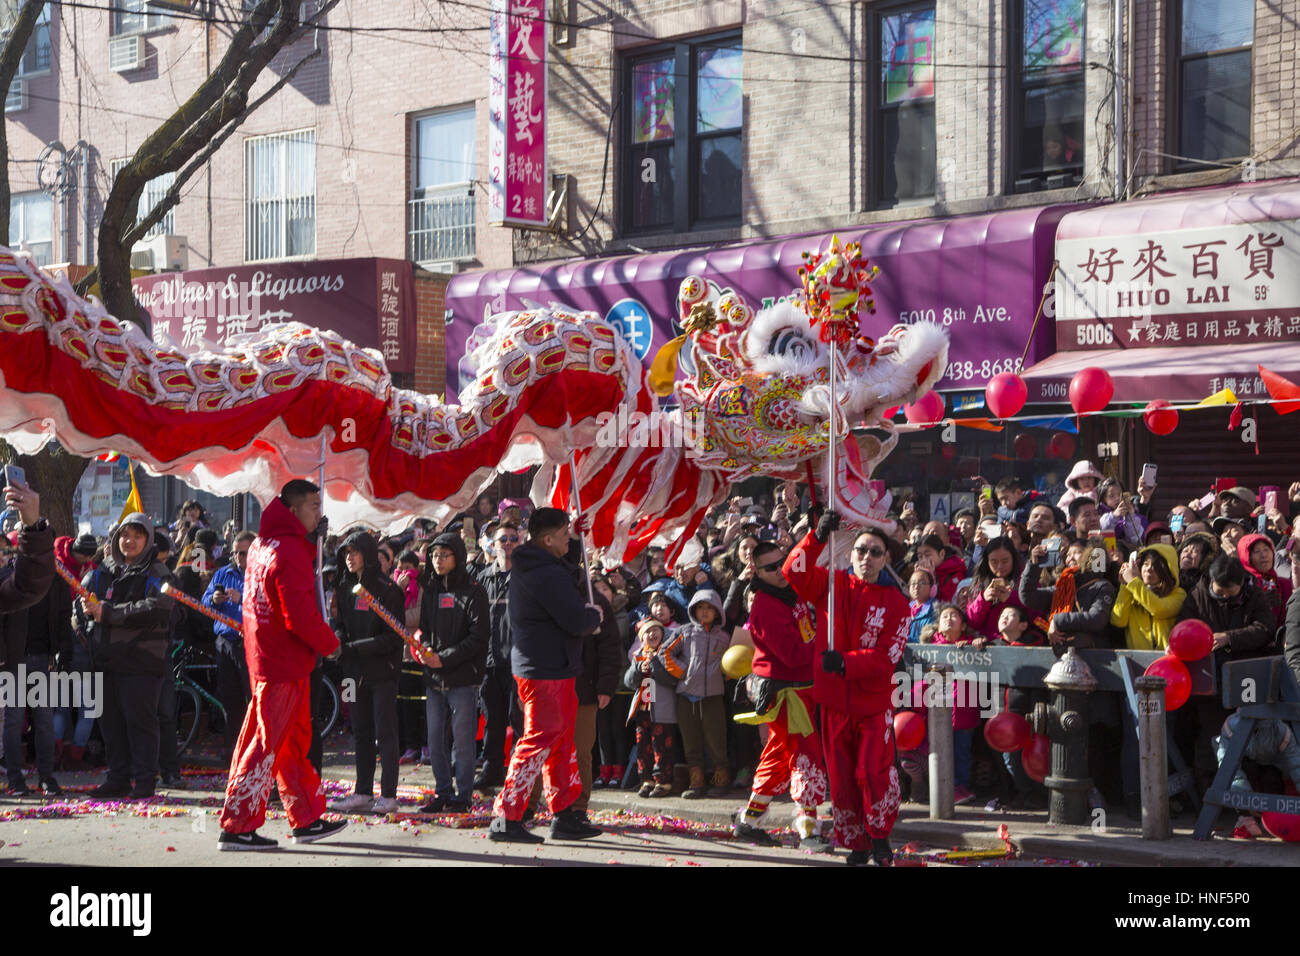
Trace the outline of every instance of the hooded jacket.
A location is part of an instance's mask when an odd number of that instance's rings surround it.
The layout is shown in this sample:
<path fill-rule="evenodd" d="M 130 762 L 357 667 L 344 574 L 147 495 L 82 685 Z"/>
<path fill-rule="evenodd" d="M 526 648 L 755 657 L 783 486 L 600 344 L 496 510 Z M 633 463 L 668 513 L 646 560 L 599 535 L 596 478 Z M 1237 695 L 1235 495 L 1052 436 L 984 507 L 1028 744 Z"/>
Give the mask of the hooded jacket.
<path fill-rule="evenodd" d="M 1086 460 L 1082 460 L 1075 463 L 1065 482 L 1067 489 L 1058 500 L 1057 507 L 1068 514 L 1068 507 L 1075 498 L 1085 494 L 1090 497 L 1096 497 L 1095 488 L 1088 493 L 1080 492 L 1078 485 L 1078 479 L 1084 477 L 1093 477 L 1098 486 L 1104 477 L 1094 463 Z"/>
<path fill-rule="evenodd" d="M 510 569 L 500 570 L 494 560 L 478 574 L 478 581 L 486 592 L 490 615 L 490 635 L 486 666 L 490 668 L 510 666 L 511 634 L 508 609 Z"/>
<path fill-rule="evenodd" d="M 164 582 L 177 587 L 175 576 L 156 557 L 152 521 L 141 513 L 131 513 L 114 530 L 111 541 L 111 554 L 100 566 L 88 572 L 81 583 L 103 603 L 102 617 L 98 623 L 82 615 L 79 602 L 73 606 L 77 624 L 90 638 L 94 667 L 118 674 L 142 676 L 164 676 L 169 669 L 168 647 L 175 603 L 174 599 L 160 592 Z M 140 557 L 135 562 L 128 562 L 120 549 L 120 532 L 129 524 L 145 529 L 149 541 Z"/>
<path fill-rule="evenodd" d="M 372 535 L 363 531 L 356 531 L 346 537 L 337 552 L 337 562 L 341 573 L 335 593 L 338 613 L 335 631 L 343 648 L 342 663 L 345 673 L 365 681 L 395 681 L 399 673 L 404 642 L 371 608 L 370 602 L 353 593 L 353 587 L 359 583 L 388 611 L 399 621 L 403 621 L 405 605 L 402 589 L 380 571 L 377 543 Z M 359 578 L 346 569 L 345 555 L 348 549 L 355 549 L 363 555 L 364 569 Z"/>
<path fill-rule="evenodd" d="M 24 528 L 16 533 L 18 554 L 8 567 L 0 571 L 0 656 L 6 666 L 14 667 L 20 662 L 25 650 L 26 615 L 14 614 L 32 605 L 46 594 L 54 577 L 53 562 L 53 532 L 43 518 L 32 531 Z"/>
<path fill-rule="evenodd" d="M 580 705 L 597 705 L 599 695 L 613 696 L 618 689 L 623 670 L 623 644 L 614 610 L 601 594 L 595 593 L 595 602 L 604 610 L 604 618 L 599 629 L 583 638 L 583 669 L 575 681 L 575 690 Z"/>
<path fill-rule="evenodd" d="M 587 605 L 586 595 L 575 585 L 568 564 L 535 543 L 527 542 L 513 552 L 509 591 L 509 613 L 512 643 L 511 656 L 512 673 L 516 677 L 535 680 L 562 680 L 575 677 L 582 671 L 582 645 L 584 636 L 595 631 L 600 625 L 600 613 Z"/>
<path fill-rule="evenodd" d="M 244 579 L 245 586 L 243 618 L 246 656 L 251 680 L 259 683 L 308 680 L 319 656 L 329 656 L 339 647 L 338 639 L 321 614 L 315 590 L 314 547 L 309 541 L 307 530 L 288 507 L 277 497 L 263 510 L 258 535 L 249 552 Z"/>
<path fill-rule="evenodd" d="M 1205 573 L 1214 559 L 1221 551 L 1221 547 L 1216 537 L 1206 532 L 1195 532 L 1189 535 L 1185 536 L 1178 549 L 1180 560 L 1183 549 L 1192 543 L 1197 542 L 1203 544 L 1201 561 L 1195 569 L 1179 569 L 1178 573 L 1180 586 L 1190 594 L 1197 583 Z"/>
<path fill-rule="evenodd" d="M 688 611 L 692 622 L 675 629 L 666 639 L 670 669 L 679 666 L 677 693 L 691 697 L 721 696 L 724 692 L 724 677 L 721 670 L 722 657 L 730 643 L 730 634 L 722 627 L 723 617 L 722 601 L 716 591 L 701 589 L 692 597 Z M 696 619 L 695 612 L 702 605 L 712 606 L 718 614 L 713 629 L 706 630 Z"/>
<path fill-rule="evenodd" d="M 487 595 L 483 587 L 473 579 L 466 567 L 466 549 L 463 539 L 457 534 L 445 533 L 436 537 L 427 554 L 421 609 L 422 641 L 440 656 L 442 666 L 438 668 L 423 668 L 426 685 L 436 690 L 479 685 L 485 670 L 489 639 L 490 617 Z M 455 567 L 444 577 L 433 571 L 432 552 L 437 547 L 449 548 L 455 556 Z"/>
<path fill-rule="evenodd" d="M 1163 597 L 1159 596 L 1143 583 L 1139 576 L 1119 588 L 1110 618 L 1111 624 L 1126 629 L 1126 647 L 1133 650 L 1163 650 L 1167 648 L 1169 633 L 1176 621 L 1188 594 L 1181 586 L 1176 586 L 1170 594 Z M 1158 544 L 1141 548 L 1137 553 L 1140 567 L 1144 554 L 1154 551 L 1162 557 L 1175 577 L 1178 573 L 1176 552 L 1170 545 Z"/>
<path fill-rule="evenodd" d="M 1237 556 L 1251 578 L 1273 617 L 1273 627 L 1281 627 L 1285 619 L 1286 607 L 1292 592 L 1292 582 L 1287 578 L 1279 575 L 1271 567 L 1268 572 L 1262 574 L 1254 568 L 1250 560 L 1250 550 L 1258 542 L 1262 541 L 1268 544 L 1275 560 L 1276 556 L 1276 547 L 1267 535 L 1252 533 L 1243 536 L 1237 543 Z"/>
<path fill-rule="evenodd" d="M 1058 613 L 1056 620 L 1058 629 L 1074 639 L 1070 645 L 1080 649 L 1101 648 L 1110 647 L 1110 617 L 1116 594 L 1115 586 L 1102 574 L 1080 574 L 1076 579 L 1075 601 L 1071 610 Z M 1036 588 L 1036 575 L 1041 569 L 1032 564 L 1027 564 L 1021 576 L 1018 592 L 1025 608 L 1033 614 L 1048 618 L 1055 594 L 1055 588 Z M 1054 647 L 1059 653 L 1064 653 L 1066 646 Z"/>
<path fill-rule="evenodd" d="M 1011 507 L 999 506 L 997 510 L 997 515 L 1000 521 L 1011 521 L 1023 524 L 1027 524 L 1029 514 L 1033 507 L 1041 503 L 1047 503 L 1048 499 L 1036 490 L 1030 489 Z"/>
<path fill-rule="evenodd" d="M 244 574 L 233 561 L 218 569 L 213 575 L 202 596 L 202 604 L 242 624 L 242 597 L 244 589 Z M 228 640 L 242 648 L 243 637 L 242 630 L 238 633 L 222 623 L 213 621 L 212 627 L 215 637 Z M 213 595 L 220 587 L 228 598 L 219 605 L 213 604 Z M 231 596 L 234 591 L 241 595 L 241 600 L 237 603 Z"/>
<path fill-rule="evenodd" d="M 1220 673 L 1224 662 L 1277 654 L 1275 639 L 1276 626 L 1272 612 L 1255 582 L 1248 578 L 1237 596 L 1224 599 L 1213 594 L 1208 575 L 1202 577 L 1180 611 L 1179 620 L 1197 619 L 1203 621 L 1216 633 L 1224 633 L 1229 641 L 1227 647 L 1214 650 L 1216 673 Z"/>

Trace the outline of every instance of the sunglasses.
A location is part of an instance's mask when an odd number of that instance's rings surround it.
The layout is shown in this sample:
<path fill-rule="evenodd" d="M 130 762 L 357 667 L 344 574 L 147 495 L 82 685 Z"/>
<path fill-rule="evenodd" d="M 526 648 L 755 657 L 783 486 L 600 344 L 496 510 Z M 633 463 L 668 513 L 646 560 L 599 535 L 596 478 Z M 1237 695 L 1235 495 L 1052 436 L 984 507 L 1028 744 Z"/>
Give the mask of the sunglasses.
<path fill-rule="evenodd" d="M 783 559 L 770 563 L 758 566 L 757 565 L 757 570 L 761 572 L 771 572 L 780 570 L 784 563 L 784 557 Z"/>
<path fill-rule="evenodd" d="M 879 558 L 885 556 L 886 552 L 884 549 L 877 547 L 868 548 L 863 546 L 855 546 L 852 551 L 861 556 L 869 556 L 875 558 Z"/>
<path fill-rule="evenodd" d="M 516 535 L 510 535 L 508 536 L 502 536 L 494 540 L 499 544 L 506 543 L 517 543 L 520 538 Z"/>

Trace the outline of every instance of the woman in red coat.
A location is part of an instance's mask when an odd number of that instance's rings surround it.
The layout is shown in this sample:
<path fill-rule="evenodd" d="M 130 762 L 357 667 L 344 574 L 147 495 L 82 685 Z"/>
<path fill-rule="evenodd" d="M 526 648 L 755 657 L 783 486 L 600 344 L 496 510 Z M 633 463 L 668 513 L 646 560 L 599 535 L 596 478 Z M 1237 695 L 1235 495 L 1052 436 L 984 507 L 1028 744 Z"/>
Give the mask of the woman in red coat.
<path fill-rule="evenodd" d="M 895 759 L 892 705 L 893 675 L 907 639 L 910 622 L 906 597 L 897 589 L 878 580 L 896 544 L 881 530 L 870 528 L 857 534 L 851 554 L 853 572 L 835 571 L 835 649 L 828 649 L 825 618 L 819 616 L 816 643 L 822 666 L 815 668 L 814 698 L 821 708 L 821 741 L 828 771 L 836 842 L 850 850 L 849 865 L 892 864 L 888 838 L 898 814 L 901 794 Z M 831 532 L 839 525 L 839 516 L 833 510 L 824 514 L 815 529 L 790 552 L 782 572 L 802 599 L 824 608 L 828 590 L 828 571 L 815 565 Z"/>

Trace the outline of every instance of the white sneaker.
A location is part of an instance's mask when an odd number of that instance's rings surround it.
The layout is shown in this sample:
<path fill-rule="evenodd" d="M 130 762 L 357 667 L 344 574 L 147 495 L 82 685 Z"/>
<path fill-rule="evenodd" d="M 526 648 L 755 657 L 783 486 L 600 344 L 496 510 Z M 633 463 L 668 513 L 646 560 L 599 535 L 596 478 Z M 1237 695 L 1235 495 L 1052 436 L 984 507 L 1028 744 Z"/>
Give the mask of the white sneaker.
<path fill-rule="evenodd" d="M 353 813 L 370 811 L 375 801 L 372 797 L 354 793 L 353 795 L 337 800 L 330 804 L 330 809 L 337 812 Z"/>
<path fill-rule="evenodd" d="M 394 798 L 387 798 L 381 797 L 373 801 L 372 811 L 377 814 L 385 815 L 398 812 L 398 801 Z"/>

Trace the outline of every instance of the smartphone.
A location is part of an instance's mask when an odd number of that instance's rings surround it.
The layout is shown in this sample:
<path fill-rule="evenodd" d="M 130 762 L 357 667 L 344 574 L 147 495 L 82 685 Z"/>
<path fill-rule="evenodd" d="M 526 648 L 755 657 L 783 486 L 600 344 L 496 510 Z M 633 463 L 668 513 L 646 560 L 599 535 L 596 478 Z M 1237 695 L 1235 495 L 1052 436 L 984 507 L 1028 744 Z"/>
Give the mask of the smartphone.
<path fill-rule="evenodd" d="M 987 484 L 982 486 L 981 491 L 981 497 L 989 500 L 993 500 L 993 490 L 992 486 Z"/>
<path fill-rule="evenodd" d="M 1141 475 L 1141 484 L 1153 489 L 1156 485 L 1157 466 L 1152 463 L 1144 463 Z"/>
<path fill-rule="evenodd" d="M 1213 504 L 1216 496 L 1216 492 L 1210 492 L 1197 501 L 1198 510 L 1203 510 Z"/>
<path fill-rule="evenodd" d="M 1108 553 L 1117 550 L 1117 541 L 1116 536 L 1113 532 L 1104 534 L 1103 535 L 1102 540 Z"/>
<path fill-rule="evenodd" d="M 739 503 L 741 507 L 746 508 L 752 507 L 754 505 L 754 501 L 752 497 L 745 497 L 740 499 Z"/>
<path fill-rule="evenodd" d="M 1045 541 L 1045 546 L 1047 550 L 1048 567 L 1055 567 L 1061 563 L 1061 547 L 1062 539 L 1058 538 L 1050 538 Z"/>
<path fill-rule="evenodd" d="M 995 520 L 991 522 L 985 522 L 980 525 L 981 529 L 989 540 L 999 537 L 1001 534 L 1001 524 Z"/>
<path fill-rule="evenodd" d="M 1269 490 L 1265 497 L 1265 511 L 1267 512 L 1277 510 L 1278 498 L 1278 490 Z"/>
<path fill-rule="evenodd" d="M 1264 533 L 1266 529 L 1268 518 L 1264 513 L 1257 516 L 1257 533 Z"/>
<path fill-rule="evenodd" d="M 25 469 L 17 465 L 9 464 L 4 467 L 6 486 L 22 486 L 26 487 Z"/>
<path fill-rule="evenodd" d="M 1184 516 L 1180 514 L 1171 517 L 1169 522 L 1170 530 L 1176 533 L 1181 532 L 1184 526 Z"/>

